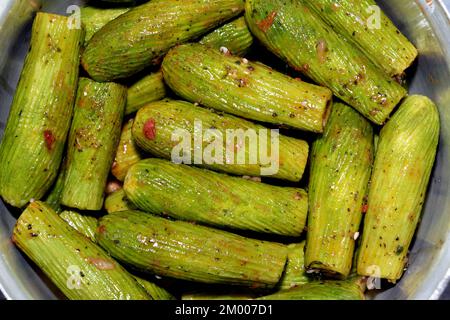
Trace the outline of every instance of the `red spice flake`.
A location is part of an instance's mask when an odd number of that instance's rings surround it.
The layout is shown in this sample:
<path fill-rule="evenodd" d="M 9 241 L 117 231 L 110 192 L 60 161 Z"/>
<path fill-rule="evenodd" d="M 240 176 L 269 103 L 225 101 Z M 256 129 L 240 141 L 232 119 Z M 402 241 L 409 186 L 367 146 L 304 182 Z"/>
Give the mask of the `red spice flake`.
<path fill-rule="evenodd" d="M 56 139 L 53 134 L 51 130 L 45 130 L 44 133 L 43 133 L 46 145 L 46 146 L 48 150 L 52 150 Z"/>
<path fill-rule="evenodd" d="M 87 259 L 89 263 L 93 264 L 97 269 L 102 270 L 111 270 L 115 268 L 115 264 L 111 261 L 106 259 L 101 258 L 97 258 L 89 257 Z"/>
<path fill-rule="evenodd" d="M 258 28 L 265 33 L 268 31 L 273 24 L 276 16 L 277 16 L 277 12 L 273 11 L 264 19 L 257 23 Z"/>
<path fill-rule="evenodd" d="M 100 225 L 98 228 L 98 233 L 103 234 L 106 232 L 106 226 L 104 225 Z"/>
<path fill-rule="evenodd" d="M 156 137 L 156 123 L 154 119 L 149 119 L 145 124 L 143 130 L 145 137 L 150 140 L 154 140 Z"/>
<path fill-rule="evenodd" d="M 362 206 L 362 210 L 361 208 L 362 213 L 367 213 L 368 209 L 368 204 L 365 204 Z"/>

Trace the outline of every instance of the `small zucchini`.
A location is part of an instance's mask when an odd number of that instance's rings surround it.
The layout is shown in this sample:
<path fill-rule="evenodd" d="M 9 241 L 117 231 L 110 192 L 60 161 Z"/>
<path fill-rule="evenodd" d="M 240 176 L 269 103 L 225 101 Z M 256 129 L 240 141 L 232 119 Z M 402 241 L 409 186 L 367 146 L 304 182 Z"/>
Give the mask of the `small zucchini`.
<path fill-rule="evenodd" d="M 127 104 L 125 110 L 125 115 L 129 115 L 136 112 L 142 107 L 149 103 L 163 99 L 166 95 L 166 87 L 164 83 L 162 72 L 158 71 L 150 74 L 137 81 L 128 88 Z"/>
<path fill-rule="evenodd" d="M 128 199 L 124 190 L 120 189 L 110 194 L 106 197 L 104 205 L 105 209 L 108 213 L 112 213 L 122 211 L 135 210 L 136 206 Z"/>

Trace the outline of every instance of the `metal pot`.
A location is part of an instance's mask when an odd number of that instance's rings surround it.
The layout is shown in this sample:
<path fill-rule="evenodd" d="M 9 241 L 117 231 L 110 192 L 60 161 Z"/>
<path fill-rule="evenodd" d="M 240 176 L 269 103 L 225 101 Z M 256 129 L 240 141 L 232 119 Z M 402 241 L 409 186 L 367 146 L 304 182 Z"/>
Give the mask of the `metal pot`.
<path fill-rule="evenodd" d="M 420 50 L 420 57 L 410 85 L 410 92 L 427 95 L 437 103 L 441 111 L 442 131 L 438 155 L 424 211 L 424 215 L 409 257 L 409 267 L 401 281 L 394 287 L 376 295 L 374 299 L 437 299 L 445 288 L 450 277 L 450 196 L 448 163 L 450 156 L 450 12 L 450 0 L 380 0 L 376 1 Z M 11 102 L 28 48 L 32 14 L 42 4 L 42 10 L 63 14 L 72 13 L 67 10 L 71 5 L 82 5 L 82 0 L 55 1 L 37 0 L 1 0 L 0 8 L 0 134 L 3 133 Z M 17 216 L 21 213 L 9 211 L 0 200 L 0 288 L 8 299 L 52 299 L 56 297 L 51 285 L 39 271 L 35 270 L 10 241 L 11 231 Z"/>

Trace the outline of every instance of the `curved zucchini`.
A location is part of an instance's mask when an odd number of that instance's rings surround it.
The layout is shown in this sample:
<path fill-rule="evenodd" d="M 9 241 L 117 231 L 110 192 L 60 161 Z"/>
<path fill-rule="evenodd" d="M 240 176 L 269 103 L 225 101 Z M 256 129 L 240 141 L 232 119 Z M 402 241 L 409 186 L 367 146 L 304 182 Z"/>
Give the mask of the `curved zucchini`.
<path fill-rule="evenodd" d="M 220 115 L 206 109 L 181 101 L 166 100 L 147 105 L 137 113 L 132 130 L 133 137 L 137 145 L 144 150 L 162 158 L 169 159 L 187 164 L 193 163 L 206 168 L 239 175 L 257 176 L 268 175 L 274 178 L 296 181 L 301 180 L 307 161 L 309 146 L 305 141 L 276 134 L 261 126 L 236 117 L 224 114 Z M 264 153 L 266 143 L 270 145 Z M 279 141 L 277 149 L 276 141 Z M 230 148 L 233 155 L 226 156 L 231 153 Z"/>
<path fill-rule="evenodd" d="M 136 82 L 128 88 L 127 104 L 125 110 L 125 115 L 128 115 L 134 113 L 142 107 L 149 103 L 163 99 L 166 95 L 166 87 L 164 83 L 162 72 L 158 71 L 144 77 Z"/>
<path fill-rule="evenodd" d="M 127 197 L 125 192 L 122 188 L 108 195 L 105 200 L 104 206 L 106 210 L 109 214 L 115 212 L 132 210 L 136 209 L 135 205 L 131 203 L 131 202 Z"/>
<path fill-rule="evenodd" d="M 68 142 L 66 175 L 61 203 L 67 206 L 84 210 L 99 210 L 103 207 L 104 192 L 109 172 L 114 158 L 114 154 L 119 140 L 123 114 L 126 100 L 126 87 L 113 83 L 98 83 L 86 78 L 81 78 L 79 85 L 76 105 Z"/>
<path fill-rule="evenodd" d="M 147 159 L 139 162 L 130 169 L 124 184 L 124 189 L 127 196 L 139 209 L 151 213 L 170 216 L 176 219 L 199 222 L 205 224 L 219 227 L 248 230 L 265 233 L 269 233 L 287 236 L 301 236 L 305 225 L 308 209 L 308 197 L 304 190 L 297 188 L 279 187 L 243 179 L 238 177 L 233 177 L 207 170 L 173 163 L 165 160 L 155 159 Z"/>
<path fill-rule="evenodd" d="M 115 159 L 112 166 L 111 172 L 119 181 L 123 181 L 130 167 L 143 158 L 135 143 L 132 137 L 132 131 L 133 119 L 131 119 L 123 126 L 118 147 L 116 153 Z"/>
<path fill-rule="evenodd" d="M 44 13 L 38 13 L 34 21 L 32 30 L 31 49 L 27 56 L 15 94 L 0 149 L 0 194 L 6 202 L 15 207 L 23 207 L 32 199 L 41 199 L 52 185 L 56 178 L 61 162 L 72 115 L 78 77 L 79 54 L 84 34 L 82 30 L 70 30 L 67 17 Z"/>
<path fill-rule="evenodd" d="M 366 117 L 377 124 L 383 124 L 395 107 L 407 92 L 402 86 L 372 64 L 357 47 L 344 40 L 313 12 L 307 8 L 307 0 L 247 0 L 246 5 L 246 17 L 249 28 L 258 39 L 275 54 L 287 62 L 294 68 L 303 73 L 316 82 L 331 89 L 335 95 L 356 109 Z"/>
<path fill-rule="evenodd" d="M 393 76 L 402 74 L 412 63 L 416 58 L 418 54 L 417 50 L 414 46 L 397 28 L 378 6 L 374 0 L 349 0 L 336 2 L 336 0 L 315 0 L 313 1 L 305 1 L 305 4 L 326 22 L 337 33 L 343 36 L 352 44 L 359 48 L 377 67 L 385 71 L 388 75 Z M 380 15 L 379 27 L 370 24 L 371 18 L 375 12 L 379 9 Z"/>
<path fill-rule="evenodd" d="M 218 50 L 197 44 L 187 44 L 171 49 L 164 59 L 162 66 L 165 81 L 177 94 L 191 102 L 196 102 L 208 107 L 246 118 L 269 123 L 287 125 L 294 128 L 316 132 L 322 132 L 327 118 L 329 108 L 331 104 L 332 92 L 328 89 L 297 80 L 274 70 L 260 63 L 253 63 L 246 60 L 224 54 Z"/>
<path fill-rule="evenodd" d="M 230 233 L 180 221 L 173 221 L 143 213 L 134 211 L 127 211 L 104 216 L 100 220 L 97 236 L 100 245 L 121 261 L 136 268 L 163 276 L 198 282 L 248 286 L 255 288 L 270 288 L 276 285 L 280 278 L 286 262 L 286 250 L 285 246 L 275 243 L 250 239 Z"/>
<path fill-rule="evenodd" d="M 306 270 L 304 262 L 304 257 L 305 241 L 297 244 L 291 244 L 287 246 L 288 250 L 288 258 L 285 270 L 283 275 L 279 283 L 277 288 L 280 290 L 288 290 L 305 284 L 311 281 L 306 274 Z"/>
<path fill-rule="evenodd" d="M 360 285 L 355 281 L 323 281 L 319 282 L 315 281 L 295 288 L 290 290 L 277 292 L 277 293 L 259 298 L 256 300 L 365 300 L 364 292 Z"/>
<path fill-rule="evenodd" d="M 100 248 L 85 236 L 74 229 L 60 218 L 49 206 L 38 200 L 29 204 L 18 220 L 13 232 L 12 240 L 52 281 L 70 300 L 117 300 L 121 299 L 134 300 L 147 300 L 151 299 L 144 290 L 129 273 Z"/>
<path fill-rule="evenodd" d="M 108 23 L 94 35 L 87 45 L 82 57 L 82 63 L 85 69 L 94 80 L 101 81 L 109 81 L 130 76 L 150 65 L 157 65 L 170 48 L 178 44 L 194 39 L 242 12 L 244 8 L 244 0 L 153 0 L 136 7 Z"/>
<path fill-rule="evenodd" d="M 94 217 L 83 215 L 77 212 L 73 211 L 66 211 L 61 212 L 60 217 L 65 221 L 73 228 L 90 239 L 95 242 L 95 233 L 97 228 L 98 220 Z"/>
<path fill-rule="evenodd" d="M 358 274 L 388 279 L 394 282 L 400 278 L 404 271 L 408 250 L 419 221 L 436 153 L 439 137 L 440 124 L 438 111 L 434 103 L 426 97 L 414 95 L 407 98 L 396 113 L 381 131 L 375 161 L 369 192 L 367 213 L 365 217 L 363 235 L 359 253 L 357 269 Z"/>
<path fill-rule="evenodd" d="M 373 162 L 374 146 L 374 139 L 372 126 L 368 121 L 352 108 L 342 103 L 335 103 L 323 136 L 313 142 L 309 189 L 310 194 L 307 241 L 305 257 L 305 264 L 307 268 L 321 271 L 327 274 L 347 277 L 351 269 L 356 238 L 362 217 L 363 200 L 366 195 Z"/>
<path fill-rule="evenodd" d="M 81 18 L 81 22 L 84 27 L 85 31 L 85 46 L 93 35 L 109 22 L 120 16 L 131 9 L 126 7 L 114 8 L 99 8 L 91 6 L 85 6 L 87 7 L 82 7 L 80 12 Z"/>
<path fill-rule="evenodd" d="M 249 49 L 253 43 L 253 37 L 250 32 L 246 24 L 244 16 L 228 23 L 205 36 L 199 41 L 201 44 L 218 49 L 225 47 L 231 54 L 239 56 L 243 56 Z"/>

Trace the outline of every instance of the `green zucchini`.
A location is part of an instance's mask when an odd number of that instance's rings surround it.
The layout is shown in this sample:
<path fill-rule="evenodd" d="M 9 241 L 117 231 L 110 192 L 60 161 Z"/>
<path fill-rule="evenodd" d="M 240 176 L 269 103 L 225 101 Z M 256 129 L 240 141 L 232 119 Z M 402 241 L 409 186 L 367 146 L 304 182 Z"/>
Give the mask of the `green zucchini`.
<path fill-rule="evenodd" d="M 205 106 L 249 119 L 280 125 L 284 125 L 303 130 L 322 133 L 331 103 L 332 93 L 328 89 L 297 80 L 274 70 L 260 63 L 254 63 L 247 60 L 224 54 L 218 50 L 197 44 L 188 44 L 172 48 L 164 59 L 162 66 L 165 81 L 169 87 L 186 100 L 199 103 Z"/>
<path fill-rule="evenodd" d="M 142 278 L 134 276 L 136 280 L 154 300 L 176 300 L 174 296 L 165 289 L 157 285 Z"/>
<path fill-rule="evenodd" d="M 394 76 L 402 74 L 412 63 L 416 58 L 418 54 L 417 50 L 414 46 L 397 28 L 378 6 L 374 0 L 348 0 L 344 1 L 328 0 L 316 0 L 312 1 L 305 1 L 305 4 L 326 22 L 337 33 L 343 36 L 353 45 L 357 47 L 379 68 L 385 71 L 388 75 Z M 371 23 L 372 17 L 376 19 L 377 10 L 379 13 L 379 26 L 375 23 Z"/>
<path fill-rule="evenodd" d="M 144 77 L 133 84 L 128 88 L 127 104 L 125 110 L 125 114 L 128 115 L 134 113 L 142 107 L 149 103 L 163 99 L 166 95 L 166 88 L 163 80 L 163 76 L 161 71 L 157 71 L 159 72 L 152 73 Z"/>
<path fill-rule="evenodd" d="M 158 157 L 188 164 L 193 163 L 206 168 L 239 175 L 257 176 L 266 175 L 276 178 L 294 181 L 299 181 L 302 177 L 307 160 L 309 147 L 305 141 L 277 134 L 261 126 L 236 117 L 225 114 L 221 115 L 200 107 L 181 101 L 165 100 L 147 105 L 137 113 L 132 130 L 133 137 L 137 145 L 144 150 Z M 266 156 L 264 151 L 265 141 L 270 145 Z M 230 149 L 234 154 L 230 156 Z"/>
<path fill-rule="evenodd" d="M 375 67 L 372 63 L 358 48 L 341 37 L 312 11 L 308 9 L 306 0 L 247 0 L 246 5 L 246 17 L 248 25 L 253 34 L 272 52 L 287 62 L 294 68 L 303 73 L 314 81 L 331 89 L 336 96 L 350 105 L 376 124 L 383 124 L 397 104 L 407 93 L 406 89 L 382 71 Z"/>
<path fill-rule="evenodd" d="M 116 300 L 120 299 L 135 300 L 147 300 L 151 299 L 140 285 L 136 282 L 132 276 L 100 248 L 86 237 L 74 229 L 60 218 L 49 206 L 42 202 L 36 201 L 31 203 L 19 218 L 13 232 L 12 240 L 52 281 L 70 300 Z"/>
<path fill-rule="evenodd" d="M 66 210 L 61 213 L 60 217 L 65 221 L 73 228 L 90 239 L 95 242 L 95 234 L 98 222 L 96 218 L 91 216 L 83 215 L 79 213 L 74 211 L 70 211 Z"/>
<path fill-rule="evenodd" d="M 218 227 L 247 230 L 289 236 L 300 236 L 305 226 L 308 209 L 308 197 L 305 191 L 299 188 L 279 187 L 243 179 L 238 177 L 233 177 L 207 170 L 173 163 L 165 160 L 155 159 L 147 159 L 139 162 L 130 169 L 124 184 L 124 189 L 128 198 L 139 210 L 161 215 L 167 215 L 177 219 L 197 222 Z"/>
<path fill-rule="evenodd" d="M 374 146 L 374 136 L 371 124 L 357 112 L 347 105 L 335 102 L 324 135 L 313 143 L 309 188 L 310 194 L 307 241 L 305 257 L 305 264 L 307 268 L 340 277 L 347 277 L 350 273 L 355 245 L 362 216 L 363 199 L 366 195 L 373 162 Z"/>
<path fill-rule="evenodd" d="M 32 199 L 41 199 L 52 185 L 56 178 L 61 162 L 72 115 L 78 76 L 79 55 L 85 31 L 69 29 L 68 17 L 44 13 L 38 13 L 33 23 L 31 41 L 31 49 L 27 56 L 12 104 L 0 149 L 0 194 L 6 202 L 15 207 L 23 207 Z"/>
<path fill-rule="evenodd" d="M 82 7 L 80 12 L 81 18 L 81 22 L 84 27 L 85 31 L 85 46 L 93 35 L 101 29 L 105 25 L 119 16 L 130 10 L 131 9 L 127 7 L 111 8 L 99 8 L 91 6 L 85 6 L 87 7 Z"/>
<path fill-rule="evenodd" d="M 131 202 L 127 197 L 124 190 L 120 189 L 108 195 L 105 200 L 104 206 L 106 210 L 108 213 L 112 213 L 121 211 L 125 211 L 132 210 L 136 209 L 135 205 L 131 203 Z"/>
<path fill-rule="evenodd" d="M 354 281 L 315 281 L 286 291 L 282 291 L 256 299 L 259 300 L 365 300 L 364 292 L 360 285 Z"/>
<path fill-rule="evenodd" d="M 101 81 L 110 81 L 115 79 L 128 77 L 142 70 L 146 67 L 159 64 L 162 58 L 171 47 L 198 37 L 224 22 L 240 14 L 244 8 L 244 0 L 152 0 L 147 3 L 137 6 L 108 23 L 93 36 L 87 45 L 82 57 L 82 63 L 85 69 L 94 80 Z"/>
<path fill-rule="evenodd" d="M 63 160 L 56 180 L 50 190 L 44 198 L 43 201 L 47 204 L 55 211 L 59 214 L 62 210 L 61 205 L 61 201 L 63 190 L 65 177 L 66 167 L 66 162 L 67 161 Z"/>
<path fill-rule="evenodd" d="M 246 24 L 244 16 L 228 23 L 205 36 L 199 41 L 201 44 L 212 47 L 217 49 L 224 48 L 233 55 L 242 56 L 249 50 L 253 43 L 253 37 L 250 32 Z"/>
<path fill-rule="evenodd" d="M 98 83 L 86 78 L 81 78 L 79 85 L 76 105 L 68 142 L 66 175 L 61 203 L 67 206 L 84 210 L 99 210 L 103 207 L 104 192 L 108 176 L 114 157 L 114 152 L 119 141 L 123 114 L 126 100 L 126 87 L 113 83 Z"/>
<path fill-rule="evenodd" d="M 118 147 L 116 152 L 115 159 L 112 166 L 111 172 L 119 181 L 123 181 L 130 167 L 142 159 L 142 155 L 135 144 L 134 140 L 132 138 L 132 131 L 133 119 L 129 119 L 127 123 L 124 124 L 120 138 Z"/>
<path fill-rule="evenodd" d="M 305 241 L 297 244 L 291 244 L 287 246 L 288 250 L 288 258 L 285 270 L 283 275 L 277 287 L 279 291 L 280 290 L 288 290 L 305 284 L 311 282 L 310 278 L 306 275 L 306 269 L 304 263 L 304 257 Z"/>
<path fill-rule="evenodd" d="M 407 98 L 396 113 L 381 131 L 379 139 L 368 199 L 368 208 L 364 223 L 364 227 L 357 268 L 358 274 L 388 279 L 395 282 L 402 276 L 407 258 L 407 253 L 419 221 L 436 153 L 439 137 L 440 124 L 438 111 L 434 103 L 427 97 L 414 95 Z"/>
<path fill-rule="evenodd" d="M 247 286 L 254 288 L 270 288 L 276 285 L 280 278 L 286 262 L 286 247 L 280 244 L 251 239 L 226 232 L 181 221 L 173 221 L 143 213 L 134 211 L 127 211 L 104 216 L 100 219 L 97 237 L 99 244 L 119 260 L 140 270 L 153 273 L 158 275 L 199 282 Z"/>

